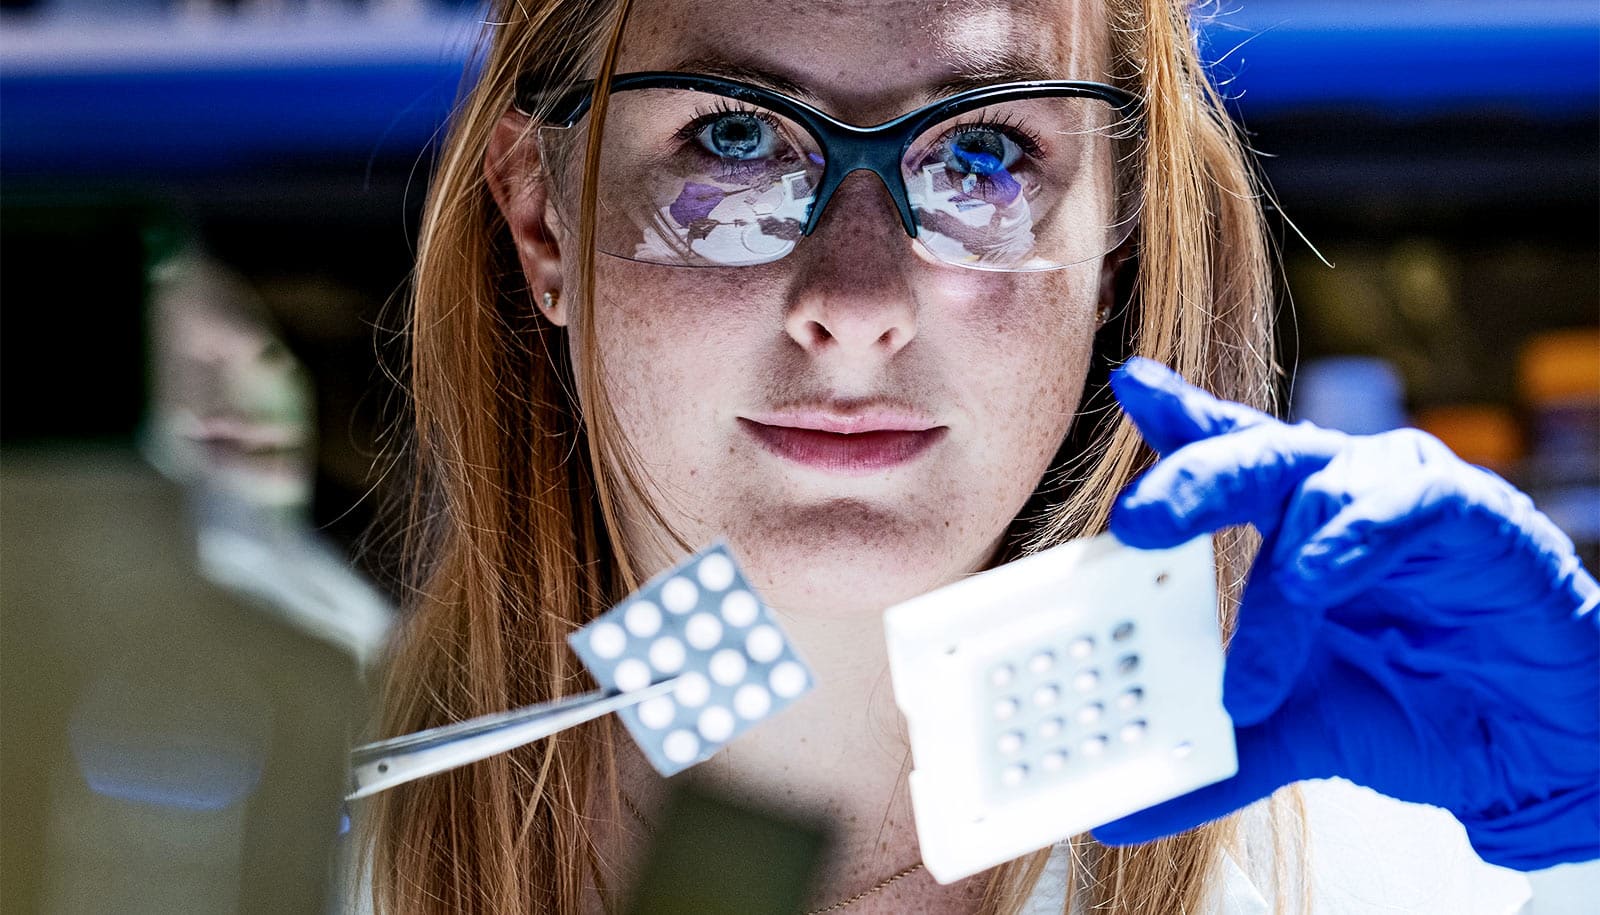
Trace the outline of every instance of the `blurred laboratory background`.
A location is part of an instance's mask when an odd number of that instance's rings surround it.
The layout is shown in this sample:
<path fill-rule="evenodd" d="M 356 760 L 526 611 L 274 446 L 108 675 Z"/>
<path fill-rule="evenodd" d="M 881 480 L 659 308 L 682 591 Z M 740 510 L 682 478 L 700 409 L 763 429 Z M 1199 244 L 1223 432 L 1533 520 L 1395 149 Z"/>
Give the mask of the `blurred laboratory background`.
<path fill-rule="evenodd" d="M 407 485 L 395 458 L 404 433 L 402 309 L 416 226 L 436 146 L 484 25 L 482 4 L 460 0 L 0 0 L 0 492 L 4 492 L 4 627 L 6 852 L 0 882 L 31 911 L 294 911 L 301 905 L 263 888 L 330 892 L 309 873 L 325 846 L 263 871 L 250 862 L 318 814 L 283 802 L 299 784 L 337 806 L 337 761 L 276 781 L 270 761 L 292 735 L 341 745 L 359 714 L 363 665 L 385 634 L 397 594 L 394 504 Z M 1284 280 L 1279 303 L 1286 402 L 1292 414 L 1358 433 L 1416 424 L 1528 490 L 1600 569 L 1600 6 L 1589 0 L 1222 0 L 1199 5 L 1206 54 L 1273 187 Z M 117 870 L 115 836 L 177 836 L 149 810 L 173 806 L 210 819 L 137 866 L 166 868 L 159 892 Z M 164 610 L 136 627 L 141 609 L 215 594 L 293 623 L 278 635 L 247 627 L 216 629 Z M 211 735 L 195 753 L 210 760 L 199 794 L 141 734 L 196 732 Z M 40 864 L 99 861 L 94 893 Z M 201 689 L 216 698 L 210 706 L 166 710 L 161 697 Z M 214 849 L 234 841 L 226 876 L 238 895 L 219 895 Z M 132 645 L 160 646 L 158 672 L 141 666 Z M 243 680 L 228 660 L 241 651 L 262 668 Z M 64 785 L 59 770 L 70 763 L 87 774 L 88 787 Z M 279 681 L 295 664 L 315 673 L 298 685 Z M 45 701 L 32 695 L 38 683 L 70 684 Z M 251 816 L 230 820 L 239 797 L 254 797 Z M 51 736 L 60 716 L 72 718 L 71 740 Z M 328 707 L 308 712 L 306 682 Z M 1528 911 L 1559 912 L 1556 893 Z M 168 533 L 189 552 L 159 548 Z"/>

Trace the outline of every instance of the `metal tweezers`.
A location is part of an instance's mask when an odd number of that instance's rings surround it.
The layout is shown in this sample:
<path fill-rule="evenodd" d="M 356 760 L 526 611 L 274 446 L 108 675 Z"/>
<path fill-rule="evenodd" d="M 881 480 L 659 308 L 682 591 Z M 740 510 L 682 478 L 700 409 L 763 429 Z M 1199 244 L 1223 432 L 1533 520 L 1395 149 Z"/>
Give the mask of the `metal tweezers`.
<path fill-rule="evenodd" d="M 360 746 L 352 751 L 349 801 L 360 798 L 436 773 L 459 767 L 561 732 L 569 728 L 671 691 L 677 682 L 677 677 L 631 691 L 602 690 L 508 711 L 496 713 Z"/>

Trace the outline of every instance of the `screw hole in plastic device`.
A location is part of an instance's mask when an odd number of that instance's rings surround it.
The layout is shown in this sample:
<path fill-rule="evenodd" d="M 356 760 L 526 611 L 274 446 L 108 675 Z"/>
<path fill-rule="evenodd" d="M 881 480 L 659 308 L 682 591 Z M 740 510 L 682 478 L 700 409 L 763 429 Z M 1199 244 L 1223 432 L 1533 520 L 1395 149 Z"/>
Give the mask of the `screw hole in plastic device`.
<path fill-rule="evenodd" d="M 378 763 L 377 770 L 380 774 L 384 774 L 388 772 L 389 768 L 388 763 Z"/>
<path fill-rule="evenodd" d="M 1169 578 L 1167 573 L 1164 572 L 1157 575 L 1155 582 L 1158 586 L 1165 585 Z"/>

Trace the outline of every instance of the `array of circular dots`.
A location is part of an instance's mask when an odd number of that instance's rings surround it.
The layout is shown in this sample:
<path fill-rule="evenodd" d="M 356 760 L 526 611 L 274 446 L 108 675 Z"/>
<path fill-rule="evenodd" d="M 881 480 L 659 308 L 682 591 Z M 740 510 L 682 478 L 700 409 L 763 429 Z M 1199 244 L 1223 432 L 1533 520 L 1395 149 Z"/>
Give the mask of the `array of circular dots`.
<path fill-rule="evenodd" d="M 1097 671 L 1093 670 L 1084 670 L 1075 675 L 1073 681 L 1074 688 L 1080 692 L 1088 693 L 1094 690 L 1099 684 L 1099 675 Z"/>
<path fill-rule="evenodd" d="M 1084 637 L 1073 640 L 1068 646 L 1068 652 L 1071 657 L 1078 660 L 1084 659 L 1088 657 L 1093 653 L 1094 647 L 1094 641 L 1090 638 Z"/>
<path fill-rule="evenodd" d="M 653 642 L 648 652 L 650 663 L 658 670 L 667 674 L 675 673 L 683 666 L 686 656 L 686 652 L 682 643 L 677 638 L 666 636 Z"/>
<path fill-rule="evenodd" d="M 745 647 L 746 653 L 754 660 L 761 663 L 769 663 L 776 660 L 782 654 L 783 644 L 782 635 L 774 626 L 762 625 L 753 629 L 746 638 Z"/>
<path fill-rule="evenodd" d="M 807 683 L 807 675 L 803 667 L 792 661 L 784 661 L 774 667 L 769 676 L 769 685 L 775 694 L 784 698 L 793 698 L 805 690 Z"/>
<path fill-rule="evenodd" d="M 658 696 L 641 703 L 638 707 L 638 716 L 641 723 L 654 730 L 659 730 L 668 726 L 672 723 L 676 713 L 676 707 L 671 698 L 664 696 Z"/>
<path fill-rule="evenodd" d="M 621 628 L 613 623 L 606 622 L 596 625 L 590 633 L 590 648 L 600 657 L 606 659 L 615 658 L 621 654 L 626 646 L 627 636 Z"/>
<path fill-rule="evenodd" d="M 1029 669 L 1034 673 L 1038 674 L 1046 672 L 1054 665 L 1055 659 L 1054 655 L 1047 651 L 1036 654 L 1029 660 Z"/>
<path fill-rule="evenodd" d="M 680 677 L 674 687 L 674 697 L 680 705 L 692 708 L 700 706 L 706 702 L 710 694 L 710 684 L 706 677 L 697 672 L 689 672 Z"/>
<path fill-rule="evenodd" d="M 1014 675 L 1014 670 L 1010 664 L 1002 664 L 994 669 L 991 673 L 990 680 L 994 686 L 1003 688 L 1012 682 Z"/>
<path fill-rule="evenodd" d="M 1112 640 L 1121 642 L 1131 638 L 1135 631 L 1135 627 L 1133 621 L 1123 621 L 1116 626 L 1112 632 Z"/>
<path fill-rule="evenodd" d="M 1016 731 L 1008 731 L 1001 735 L 997 742 L 997 748 L 1001 753 L 1009 755 L 1017 753 L 1023 745 L 1023 735 Z"/>
<path fill-rule="evenodd" d="M 679 729 L 669 733 L 663 741 L 662 750 L 664 755 L 672 762 L 682 764 L 693 760 L 699 751 L 699 739 L 691 732 Z"/>
<path fill-rule="evenodd" d="M 1054 684 L 1039 687 L 1033 692 L 1032 699 L 1034 705 L 1042 708 L 1056 704 L 1059 699 L 1060 691 Z"/>
<path fill-rule="evenodd" d="M 709 663 L 709 670 L 712 680 L 723 686 L 730 686 L 742 680 L 747 670 L 747 664 L 743 655 L 739 652 L 732 649 L 724 649 L 714 654 Z"/>
<path fill-rule="evenodd" d="M 614 680 L 618 689 L 628 693 L 649 686 L 651 677 L 649 668 L 644 662 L 634 658 L 624 660 L 617 665 L 614 672 Z"/>
<path fill-rule="evenodd" d="M 660 595 L 663 605 L 671 612 L 677 614 L 683 614 L 693 609 L 698 600 L 698 591 L 694 584 L 687 579 L 680 576 L 668 580 L 661 588 Z"/>
<path fill-rule="evenodd" d="M 648 601 L 637 601 L 625 611 L 624 618 L 625 626 L 630 633 L 639 638 L 649 638 L 659 631 L 662 620 L 660 609 Z"/>
<path fill-rule="evenodd" d="M 723 628 L 721 622 L 710 613 L 698 613 L 690 617 L 685 627 L 685 639 L 695 649 L 705 651 L 715 647 L 722 640 Z"/>
<path fill-rule="evenodd" d="M 1095 723 L 1102 717 L 1103 711 L 1103 707 L 1098 703 L 1089 703 L 1079 709 L 1076 717 L 1079 722 L 1085 725 Z"/>
<path fill-rule="evenodd" d="M 750 720 L 758 719 L 765 715 L 771 708 L 771 696 L 767 689 L 757 684 L 746 684 L 737 690 L 734 697 L 734 708 L 740 717 Z"/>
<path fill-rule="evenodd" d="M 1015 699 L 1009 698 L 1005 698 L 996 702 L 993 709 L 995 717 L 1002 720 L 1006 720 L 1012 717 L 1018 711 L 1018 704 Z"/>
<path fill-rule="evenodd" d="M 734 565 L 725 555 L 719 553 L 707 556 L 697 566 L 697 578 L 703 587 L 712 591 L 722 591 L 730 586 L 734 577 Z"/>
<path fill-rule="evenodd" d="M 721 608 L 722 617 L 730 626 L 741 627 L 750 625 L 758 616 L 758 603 L 749 591 L 739 590 L 727 594 L 722 601 Z"/>
<path fill-rule="evenodd" d="M 732 713 L 726 707 L 713 705 L 703 710 L 698 719 L 697 730 L 707 742 L 718 743 L 725 741 L 731 736 L 736 723 Z"/>

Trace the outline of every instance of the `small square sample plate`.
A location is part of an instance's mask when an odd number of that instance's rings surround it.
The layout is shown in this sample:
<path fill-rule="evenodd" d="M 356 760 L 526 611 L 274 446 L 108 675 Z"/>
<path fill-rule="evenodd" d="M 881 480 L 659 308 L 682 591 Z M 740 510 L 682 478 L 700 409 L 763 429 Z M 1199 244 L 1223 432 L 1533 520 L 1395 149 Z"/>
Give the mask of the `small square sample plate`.
<path fill-rule="evenodd" d="M 665 777 L 710 758 L 720 748 L 758 722 L 784 709 L 813 687 L 813 675 L 793 649 L 771 612 L 747 581 L 724 542 L 720 541 L 650 580 L 627 599 L 569 636 L 569 644 L 603 688 L 629 692 L 676 677 L 672 695 L 655 697 L 617 713 L 652 764 Z"/>
<path fill-rule="evenodd" d="M 1232 723 L 1221 705 L 1223 655 L 1217 613 L 1214 561 L 1209 536 L 1169 550 L 1139 550 L 1120 544 L 1110 534 L 1066 543 L 889 608 L 884 616 L 895 697 L 908 722 L 914 761 L 910 787 L 924 864 L 940 883 L 950 882 L 1237 773 Z"/>

